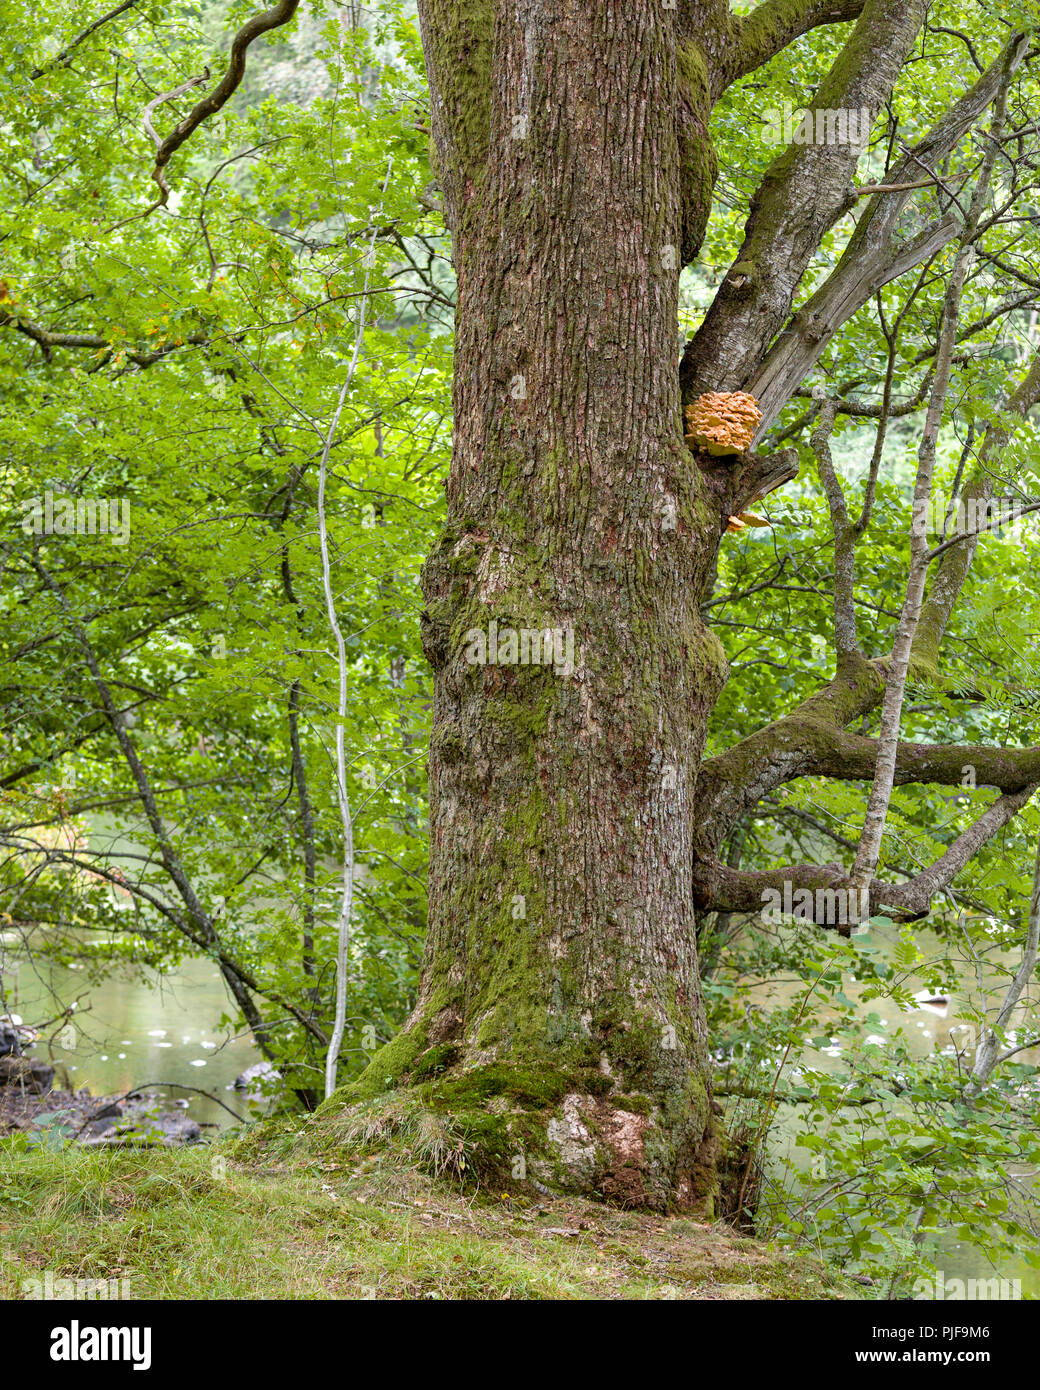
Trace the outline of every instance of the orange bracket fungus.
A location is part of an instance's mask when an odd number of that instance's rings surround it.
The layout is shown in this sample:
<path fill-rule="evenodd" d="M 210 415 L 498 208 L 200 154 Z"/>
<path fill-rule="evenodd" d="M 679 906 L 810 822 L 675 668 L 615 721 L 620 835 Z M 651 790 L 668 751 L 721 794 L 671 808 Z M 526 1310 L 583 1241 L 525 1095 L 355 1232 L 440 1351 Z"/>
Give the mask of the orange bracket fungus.
<path fill-rule="evenodd" d="M 708 391 L 686 407 L 686 444 L 714 457 L 736 456 L 749 450 L 762 414 L 754 397 L 744 392 L 725 393 Z M 726 531 L 735 534 L 749 526 L 770 526 L 767 520 L 752 513 L 742 513 L 728 516 Z"/>
<path fill-rule="evenodd" d="M 717 457 L 732 456 L 745 452 L 750 446 L 762 414 L 753 396 L 743 392 L 728 393 L 706 392 L 686 407 L 686 444 Z"/>

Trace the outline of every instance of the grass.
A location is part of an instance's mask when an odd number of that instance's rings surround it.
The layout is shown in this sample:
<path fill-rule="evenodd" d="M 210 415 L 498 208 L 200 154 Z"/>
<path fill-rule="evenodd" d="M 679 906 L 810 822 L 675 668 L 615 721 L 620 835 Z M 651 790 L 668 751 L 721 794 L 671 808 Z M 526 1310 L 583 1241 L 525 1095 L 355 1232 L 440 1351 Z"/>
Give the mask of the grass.
<path fill-rule="evenodd" d="M 161 1150 L 26 1149 L 23 1139 L 0 1141 L 0 1299 L 18 1299 L 29 1278 L 126 1279 L 132 1299 L 357 1298 L 420 1299 L 792 1299 L 856 1297 L 856 1288 L 840 1284 L 809 1258 L 781 1253 L 717 1225 L 616 1210 L 585 1201 L 461 1189 L 455 1181 L 430 1177 L 403 1146 L 362 1156 L 326 1132 L 318 1144 L 304 1122 L 282 1121 L 211 1146 Z"/>

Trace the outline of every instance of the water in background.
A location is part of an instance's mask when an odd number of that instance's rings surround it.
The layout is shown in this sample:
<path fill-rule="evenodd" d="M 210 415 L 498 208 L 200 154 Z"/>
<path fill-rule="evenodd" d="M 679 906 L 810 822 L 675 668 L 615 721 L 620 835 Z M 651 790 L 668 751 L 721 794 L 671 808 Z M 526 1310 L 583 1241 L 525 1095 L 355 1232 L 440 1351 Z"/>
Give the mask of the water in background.
<path fill-rule="evenodd" d="M 120 1094 L 141 1086 L 189 1103 L 185 1111 L 200 1123 L 226 1127 L 237 1121 L 218 1101 L 243 1118 L 256 1117 L 257 1108 L 247 1104 L 241 1092 L 227 1089 L 241 1072 L 261 1059 L 251 1040 L 217 1026 L 222 1013 L 231 1012 L 227 991 L 215 963 L 190 958 L 166 973 L 114 965 L 100 982 L 87 982 L 83 971 L 33 959 L 20 951 L 8 957 L 5 984 L 9 1008 L 31 1026 L 52 1017 L 73 998 L 81 997 L 74 1019 L 75 1046 L 69 1049 L 38 1043 L 33 1055 L 53 1062 L 57 1069 L 55 1084 L 88 1089 L 96 1095 Z M 208 1095 L 197 1095 L 170 1083 L 196 1088 Z M 12 959 L 18 970 L 11 974 Z"/>
<path fill-rule="evenodd" d="M 922 1002 L 914 1009 L 903 1011 L 891 998 L 876 998 L 863 1008 L 880 1016 L 882 1029 L 873 1040 L 881 1044 L 887 1035 L 901 1028 L 915 1057 L 923 1057 L 951 1048 L 966 1056 L 969 1067 L 973 1056 L 962 1019 L 958 1017 L 968 1005 L 980 1003 L 977 982 L 966 969 L 962 969 L 962 991 L 944 994 L 947 1004 L 941 1011 Z M 978 1250 L 959 1241 L 951 1230 L 935 1240 L 936 1262 L 948 1279 L 988 1279 L 995 1275 L 1008 1280 L 1020 1280 L 1023 1297 L 1040 1299 L 1040 1272 L 1020 1259 L 1002 1260 L 998 1267 L 991 1267 Z M 806 1149 L 793 1146 L 793 1136 L 799 1127 L 794 1107 L 783 1107 L 771 1136 L 773 1154 L 803 1171 L 809 1167 L 811 1156 Z M 982 970 L 990 1012 L 1007 987 L 1008 975 L 997 976 L 988 964 Z M 1032 1219 L 1040 1221 L 1040 1189 L 1030 1169 L 1012 1169 L 1026 1194 L 1032 1192 Z M 838 1067 L 841 1049 L 833 1047 L 816 1053 L 812 1064 L 824 1071 Z M 940 958 L 940 942 L 930 933 L 922 931 L 917 939 L 925 960 Z M 777 1001 L 788 1003 L 801 989 L 793 983 L 769 984 L 768 993 Z M 922 974 L 908 973 L 901 983 L 911 992 L 924 983 Z M 1022 1051 L 1018 1060 L 1040 1066 L 1040 1048 Z M 871 927 L 872 936 L 892 940 L 895 928 Z M 1018 966 L 1018 957 L 1012 953 L 1002 958 L 1009 973 Z M 820 1011 L 821 1031 L 826 1031 L 827 1009 Z M 848 994 L 855 997 L 856 985 L 847 984 Z M 900 1108 L 898 1100 L 892 1107 L 896 1114 Z M 932 992 L 921 989 L 920 997 Z"/>

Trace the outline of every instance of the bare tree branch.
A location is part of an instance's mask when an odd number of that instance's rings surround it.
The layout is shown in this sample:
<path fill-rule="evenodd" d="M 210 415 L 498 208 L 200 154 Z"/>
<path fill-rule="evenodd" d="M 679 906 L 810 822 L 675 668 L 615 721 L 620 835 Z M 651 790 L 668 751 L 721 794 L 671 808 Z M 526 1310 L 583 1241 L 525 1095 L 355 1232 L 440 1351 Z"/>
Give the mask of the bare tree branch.
<path fill-rule="evenodd" d="M 742 390 L 755 373 L 766 348 L 789 317 L 795 291 L 827 231 L 848 209 L 852 178 L 869 131 L 859 129 L 859 139 L 829 144 L 790 145 L 769 167 L 751 203 L 743 244 L 703 321 L 684 351 L 680 375 L 684 401 L 708 390 Z M 867 0 L 848 40 L 810 105 L 816 110 L 864 112 L 869 126 L 876 120 L 913 46 L 925 14 L 925 0 L 907 0 L 895 7 L 886 0 Z"/>
<path fill-rule="evenodd" d="M 169 194 L 163 171 L 172 156 L 201 124 L 225 105 L 241 82 L 245 72 L 247 49 L 260 35 L 287 24 L 295 14 L 300 0 L 278 0 L 272 8 L 248 20 L 237 32 L 232 42 L 227 70 L 221 80 L 211 93 L 196 104 L 191 111 L 158 146 L 152 177 L 159 187 L 160 194 L 157 206 L 166 204 Z M 172 93 L 161 99 L 169 99 Z"/>
<path fill-rule="evenodd" d="M 821 865 L 796 864 L 765 871 L 737 870 L 720 863 L 696 865 L 693 888 L 700 908 L 707 910 L 760 913 L 774 895 L 793 901 L 796 894 L 804 894 L 795 914 L 810 922 L 849 934 L 855 923 L 855 911 L 845 911 L 836 894 L 867 894 L 870 916 L 888 907 L 910 921 L 925 916 L 935 898 L 952 883 L 982 847 L 1012 820 L 1036 792 L 1038 783 L 1033 783 L 1016 793 L 1001 796 L 969 827 L 957 837 L 939 860 L 902 884 L 891 884 L 875 878 L 865 885 L 857 885 L 842 865 L 834 862 Z"/>

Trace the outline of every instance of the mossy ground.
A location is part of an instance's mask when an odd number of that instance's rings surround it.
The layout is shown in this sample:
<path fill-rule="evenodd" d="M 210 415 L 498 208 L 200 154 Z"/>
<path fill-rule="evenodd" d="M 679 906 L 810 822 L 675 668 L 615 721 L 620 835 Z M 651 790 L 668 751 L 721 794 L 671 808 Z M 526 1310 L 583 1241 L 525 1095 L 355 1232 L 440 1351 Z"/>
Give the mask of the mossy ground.
<path fill-rule="evenodd" d="M 135 1299 L 356 1298 L 417 1299 L 832 1299 L 858 1296 L 855 1287 L 840 1284 L 811 1259 L 782 1254 L 720 1226 L 621 1211 L 583 1200 L 520 1196 L 488 1188 L 464 1189 L 446 1172 L 433 1177 L 421 1137 L 375 1147 L 344 1143 L 342 1128 L 315 1119 L 271 1122 L 217 1144 L 180 1150 L 28 1152 L 21 1140 L 0 1142 L 0 1298 L 17 1300 L 29 1278 L 126 1279 Z"/>

